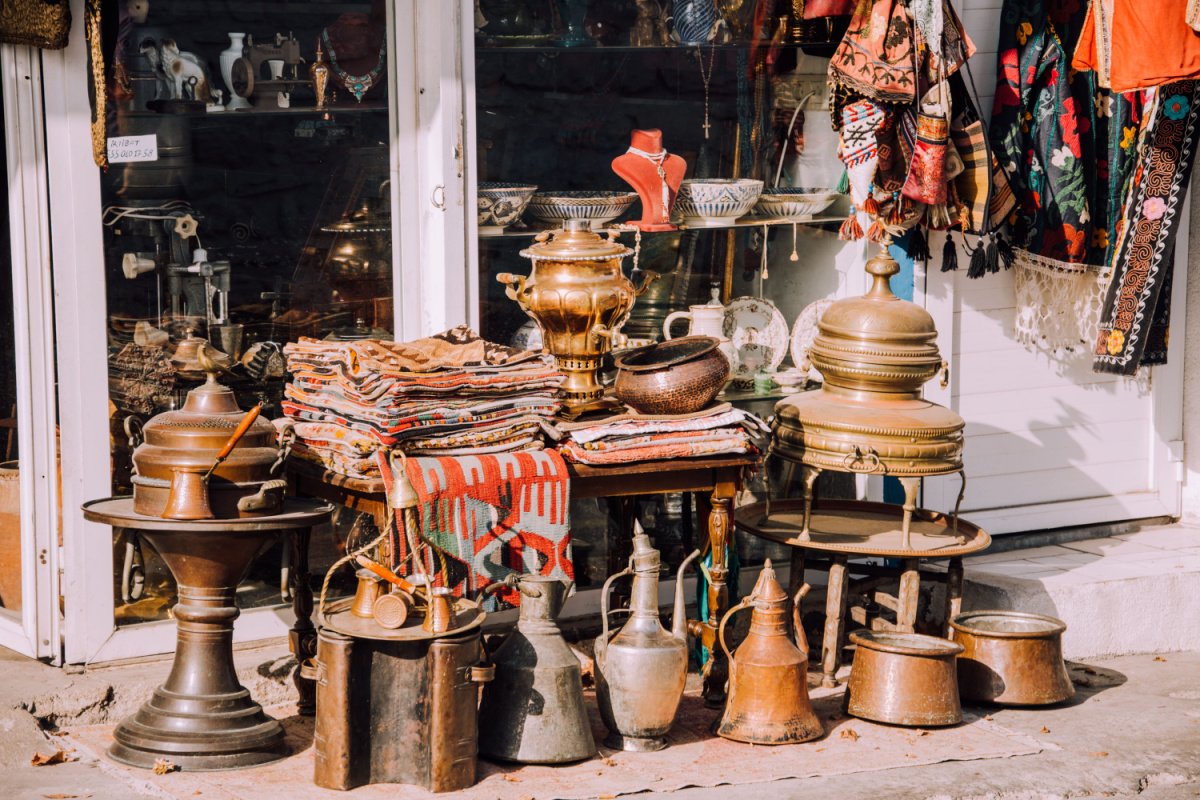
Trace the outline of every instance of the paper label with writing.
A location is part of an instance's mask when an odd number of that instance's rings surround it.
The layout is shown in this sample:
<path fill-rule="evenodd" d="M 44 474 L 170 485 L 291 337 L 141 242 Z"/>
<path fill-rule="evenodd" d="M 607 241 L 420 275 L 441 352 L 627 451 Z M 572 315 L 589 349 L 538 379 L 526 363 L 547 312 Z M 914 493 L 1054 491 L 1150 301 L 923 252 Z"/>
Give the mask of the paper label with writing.
<path fill-rule="evenodd" d="M 158 159 L 156 134 L 150 134 L 135 136 L 109 137 L 107 141 L 108 162 L 115 163 L 154 161 Z"/>

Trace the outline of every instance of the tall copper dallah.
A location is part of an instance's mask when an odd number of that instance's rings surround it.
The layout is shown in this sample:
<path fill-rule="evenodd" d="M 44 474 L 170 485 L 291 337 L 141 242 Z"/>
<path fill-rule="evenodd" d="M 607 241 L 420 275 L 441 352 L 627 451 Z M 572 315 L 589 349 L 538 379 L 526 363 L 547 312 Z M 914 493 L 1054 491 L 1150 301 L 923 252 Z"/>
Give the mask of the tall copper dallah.
<path fill-rule="evenodd" d="M 681 564 L 676 585 L 672 632 L 662 628 L 658 612 L 659 552 L 652 547 L 648 536 L 640 533 L 634 537 L 630 567 L 610 577 L 603 586 L 601 600 L 603 634 L 595 642 L 595 663 L 599 711 L 609 733 L 604 743 L 610 748 L 645 752 L 659 750 L 666 746 L 665 735 L 671 726 L 685 687 L 688 658 L 687 641 L 687 623 L 682 579 L 684 568 L 701 554 L 696 550 Z M 610 639 L 608 623 L 608 593 L 614 579 L 633 574 L 630 620 Z"/>
<path fill-rule="evenodd" d="M 909 527 L 922 477 L 963 471 L 963 419 L 955 412 L 921 398 L 921 386 L 947 368 L 934 342 L 937 333 L 932 316 L 917 304 L 897 298 L 888 282 L 900 269 L 885 248 L 865 266 L 874 281 L 866 296 L 840 299 L 826 310 L 818 322 L 818 334 L 807 355 L 824 379 L 821 389 L 788 397 L 777 404 L 770 453 L 802 466 L 806 512 L 800 539 L 808 540 L 813 487 L 821 470 L 898 476 L 905 490 L 902 548 L 911 549 Z"/>
<path fill-rule="evenodd" d="M 636 287 L 622 273 L 622 260 L 634 252 L 616 241 L 616 234 L 610 231 L 606 239 L 591 231 L 587 220 L 567 220 L 562 230 L 537 234 L 537 243 L 520 253 L 533 262 L 529 278 L 506 273 L 500 274 L 497 280 L 508 285 L 507 293 L 541 328 L 545 347 L 555 356 L 559 369 L 568 375 L 561 393 L 569 410 L 576 413 L 595 407 L 604 407 L 604 388 L 599 379 L 602 357 L 611 351 L 619 330 L 627 319 L 637 297 L 645 293 L 651 281 L 659 278 L 656 273 L 646 271 L 642 286 Z"/>
<path fill-rule="evenodd" d="M 823 727 L 811 704 L 807 688 L 808 644 L 799 620 L 799 602 L 809 589 L 808 583 L 801 588 L 793 604 L 778 582 L 769 559 L 750 596 L 728 611 L 722 619 L 719 631 L 721 645 L 729 658 L 728 700 L 723 714 L 714 731 L 724 738 L 755 744 L 793 744 L 812 740 L 823 734 Z M 748 607 L 753 607 L 749 634 L 734 654 L 730 654 L 725 639 L 725 626 L 736 612 Z M 794 615 L 796 641 L 794 645 L 789 634 L 789 611 Z"/>

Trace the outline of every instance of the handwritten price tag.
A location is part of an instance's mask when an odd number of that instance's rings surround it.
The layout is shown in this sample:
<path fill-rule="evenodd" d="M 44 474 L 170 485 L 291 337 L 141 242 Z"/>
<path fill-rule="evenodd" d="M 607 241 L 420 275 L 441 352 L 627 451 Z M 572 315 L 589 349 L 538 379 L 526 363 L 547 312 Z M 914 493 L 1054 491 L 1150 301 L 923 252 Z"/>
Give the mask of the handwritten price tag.
<path fill-rule="evenodd" d="M 113 137 L 107 138 L 107 155 L 110 163 L 118 163 L 152 161 L 156 161 L 158 158 L 156 133 L 138 136 Z"/>

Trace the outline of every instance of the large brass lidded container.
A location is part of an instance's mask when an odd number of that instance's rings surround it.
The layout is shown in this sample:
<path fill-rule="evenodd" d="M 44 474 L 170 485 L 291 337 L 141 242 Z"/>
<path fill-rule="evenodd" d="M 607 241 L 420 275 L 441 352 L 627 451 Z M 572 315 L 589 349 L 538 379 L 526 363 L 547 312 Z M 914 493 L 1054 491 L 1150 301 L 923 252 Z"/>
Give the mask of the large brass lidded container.
<path fill-rule="evenodd" d="M 520 252 L 533 263 L 529 277 L 503 273 L 497 279 L 508 286 L 507 293 L 541 328 L 545 347 L 555 356 L 558 368 L 568 376 L 561 391 L 568 410 L 575 413 L 603 406 L 604 388 L 599 379 L 602 357 L 609 353 L 638 296 L 644 294 L 656 273 L 646 272 L 642 286 L 636 287 L 622 272 L 622 260 L 635 252 L 616 241 L 616 233 L 609 231 L 607 238 L 592 232 L 586 220 L 567 220 L 561 230 L 543 232 L 537 236 L 537 243 Z"/>
<path fill-rule="evenodd" d="M 963 419 L 953 411 L 921 397 L 921 387 L 946 367 L 935 343 L 937 333 L 932 316 L 917 304 L 899 299 L 890 288 L 889 279 L 899 272 L 899 265 L 885 250 L 865 265 L 874 282 L 865 296 L 841 299 L 827 309 L 818 322 L 818 334 L 807 356 L 825 380 L 819 390 L 791 395 L 776 406 L 771 453 L 803 466 L 806 504 L 811 505 L 813 483 L 821 470 L 898 476 L 905 488 L 904 547 L 909 548 L 909 524 L 921 478 L 963 471 Z M 801 538 L 807 538 L 809 521 L 807 512 Z"/>
<path fill-rule="evenodd" d="M 203 473 L 212 467 L 217 456 L 248 414 L 237 405 L 233 391 L 216 381 L 215 372 L 209 372 L 208 382 L 189 392 L 182 408 L 158 414 L 142 426 L 141 437 L 145 440 L 135 448 L 132 458 L 136 474 L 132 477 L 134 512 L 159 518 L 165 514 L 176 472 Z M 285 480 L 272 477 L 286 452 L 278 445 L 275 427 L 259 416 L 250 426 L 207 480 L 207 491 L 212 514 L 217 519 L 261 516 L 278 513 L 282 505 Z M 127 419 L 126 428 L 132 435 L 134 426 Z"/>

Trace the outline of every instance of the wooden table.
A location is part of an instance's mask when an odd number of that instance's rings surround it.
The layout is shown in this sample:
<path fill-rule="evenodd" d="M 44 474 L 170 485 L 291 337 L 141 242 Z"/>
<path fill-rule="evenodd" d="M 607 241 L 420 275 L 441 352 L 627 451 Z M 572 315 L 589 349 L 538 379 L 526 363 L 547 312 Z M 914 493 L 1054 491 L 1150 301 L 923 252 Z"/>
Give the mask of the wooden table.
<path fill-rule="evenodd" d="M 806 500 L 783 500 L 746 506 L 736 526 L 744 532 L 791 547 L 790 595 L 794 597 L 802 584 L 806 568 L 828 572 L 825 624 L 822 645 L 823 687 L 834 687 L 846 636 L 847 618 L 875 630 L 915 631 L 921 578 L 946 584 L 942 636 L 949 636 L 949 620 L 960 611 L 963 585 L 963 556 L 987 549 L 991 540 L 987 532 L 963 519 L 923 509 L 863 501 L 823 499 L 810 509 Z M 848 563 L 853 556 L 895 559 L 897 566 Z M 873 595 L 873 603 L 894 613 L 895 623 L 869 611 L 863 598 Z M 920 569 L 920 561 L 949 559 L 945 573 Z M 896 597 L 875 589 L 898 579 L 900 585 Z M 851 572 L 866 577 L 852 583 Z M 807 555 L 822 558 L 805 560 Z"/>
<path fill-rule="evenodd" d="M 632 498 L 639 495 L 681 492 L 708 492 L 707 539 L 713 554 L 709 574 L 707 619 L 689 622 L 689 631 L 699 639 L 708 653 L 703 673 L 705 701 L 714 708 L 724 704 L 728 665 L 716 640 L 717 627 L 729 600 L 725 554 L 732 528 L 734 501 L 742 479 L 743 470 L 761 464 L 757 455 L 733 455 L 708 458 L 677 459 L 598 467 L 567 463 L 573 498 Z M 348 477 L 292 457 L 287 465 L 291 494 L 328 500 L 372 516 L 381 531 L 387 526 L 388 510 L 383 481 Z M 297 546 L 294 583 L 298 596 L 294 603 L 297 619 L 290 637 L 292 651 L 300 663 L 315 656 L 316 632 L 311 620 L 312 604 L 308 558 L 308 541 Z M 609 573 L 623 569 L 631 548 L 632 504 L 624 503 L 618 505 L 622 536 L 610 552 Z M 300 695 L 299 713 L 311 715 L 315 708 L 315 685 L 297 672 L 295 679 Z"/>

